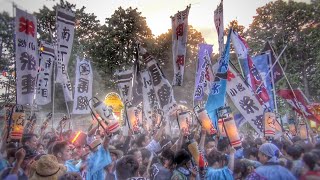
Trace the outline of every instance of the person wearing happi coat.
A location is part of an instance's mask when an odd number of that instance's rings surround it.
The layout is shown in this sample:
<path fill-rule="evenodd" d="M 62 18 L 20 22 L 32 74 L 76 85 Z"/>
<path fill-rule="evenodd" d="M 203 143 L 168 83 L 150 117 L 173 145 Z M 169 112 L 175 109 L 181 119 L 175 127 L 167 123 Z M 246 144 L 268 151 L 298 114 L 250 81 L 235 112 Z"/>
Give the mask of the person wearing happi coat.
<path fill-rule="evenodd" d="M 110 153 L 108 149 L 111 136 L 109 133 L 106 133 L 103 140 L 102 144 L 94 147 L 92 147 L 91 151 L 92 151 L 88 156 L 86 163 L 86 180 L 101 180 L 105 179 L 105 167 L 109 165 L 112 161 L 112 159 Z"/>
<path fill-rule="evenodd" d="M 263 165 L 259 167 L 245 179 L 250 180 L 254 180 L 258 179 L 267 180 L 275 180 L 279 179 L 284 180 L 294 180 L 296 179 L 294 175 L 287 169 L 286 168 L 281 166 L 278 159 L 280 155 L 280 150 L 274 144 L 270 143 L 263 143 L 259 148 L 259 152 L 258 157 L 259 155 L 259 160 Z"/>

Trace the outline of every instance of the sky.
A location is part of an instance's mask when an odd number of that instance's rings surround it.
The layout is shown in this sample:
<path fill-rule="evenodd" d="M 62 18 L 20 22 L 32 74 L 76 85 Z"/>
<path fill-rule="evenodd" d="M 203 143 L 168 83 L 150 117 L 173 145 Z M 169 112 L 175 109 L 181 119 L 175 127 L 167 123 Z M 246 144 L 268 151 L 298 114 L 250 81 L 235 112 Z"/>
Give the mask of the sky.
<path fill-rule="evenodd" d="M 214 49 L 216 52 L 218 48 L 217 35 L 214 24 L 213 17 L 214 11 L 221 0 L 68 0 L 68 1 L 77 5 L 77 8 L 86 7 L 86 12 L 93 13 L 97 16 L 101 23 L 104 23 L 106 18 L 110 17 L 118 7 L 128 8 L 129 7 L 138 8 L 138 11 L 142 12 L 142 16 L 146 17 L 146 21 L 152 32 L 156 36 L 166 32 L 171 28 L 171 21 L 170 16 L 174 15 L 177 11 L 181 11 L 185 9 L 187 5 L 192 5 L 189 14 L 189 25 L 191 25 L 197 30 L 201 32 L 206 42 L 214 45 Z M 226 27 L 233 20 L 238 20 L 239 25 L 244 25 L 247 29 L 256 14 L 256 9 L 270 2 L 272 0 L 224 0 L 224 26 Z M 37 11 L 44 5 L 50 8 L 60 0 L 0 0 L 0 12 L 5 10 L 12 14 L 12 1 L 20 8 L 29 12 L 33 12 Z M 297 0 L 307 2 L 311 0 Z"/>

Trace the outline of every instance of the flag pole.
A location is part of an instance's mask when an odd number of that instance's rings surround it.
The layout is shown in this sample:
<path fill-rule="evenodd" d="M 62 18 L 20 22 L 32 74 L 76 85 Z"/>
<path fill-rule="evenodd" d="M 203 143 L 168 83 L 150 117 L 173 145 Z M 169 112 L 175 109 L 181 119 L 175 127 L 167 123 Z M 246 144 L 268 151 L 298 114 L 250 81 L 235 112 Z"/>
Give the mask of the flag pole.
<path fill-rule="evenodd" d="M 12 25 L 13 23 L 13 38 L 14 46 L 13 44 L 14 52 L 14 72 L 15 72 L 14 76 L 16 87 L 17 87 L 18 83 L 17 85 L 16 75 L 17 77 L 17 73 L 16 66 L 17 68 L 16 59 L 16 35 L 15 28 L 16 30 L 15 18 L 16 20 L 15 11 L 16 6 L 13 0 L 12 5 L 12 11 L 13 15 L 12 13 L 13 20 Z M 15 93 L 16 97 L 16 103 L 14 104 L 17 104 L 17 88 Z"/>
<path fill-rule="evenodd" d="M 53 70 L 53 83 L 52 92 L 53 90 L 52 95 L 52 118 L 51 122 L 52 126 L 52 130 L 54 128 L 53 124 L 54 118 L 55 102 L 55 93 L 56 77 L 56 70 L 55 66 L 56 68 L 57 54 L 57 44 L 54 43 L 53 38 L 54 40 L 52 32 L 50 28 L 50 26 L 48 23 L 48 28 L 50 36 L 51 42 L 54 48 L 54 53 Z"/>
<path fill-rule="evenodd" d="M 276 94 L 276 89 L 274 79 L 274 75 L 273 68 L 271 68 L 271 79 L 273 90 L 273 95 L 274 103 L 275 113 L 278 113 L 277 101 Z M 268 57 L 268 61 L 269 67 L 272 66 L 271 55 L 270 51 L 267 53 Z M 283 125 L 282 122 L 281 120 L 281 125 Z M 266 78 L 268 75 L 265 76 L 265 77 Z"/>
<path fill-rule="evenodd" d="M 284 52 L 287 47 L 287 44 L 283 49 L 280 54 L 277 58 L 275 62 L 274 62 L 269 70 L 262 81 L 261 81 L 260 85 L 256 88 L 255 93 L 257 93 L 257 92 L 263 84 L 263 83 L 268 75 L 269 75 L 272 70 L 277 63 L 280 65 L 282 71 L 284 72 L 282 67 L 280 63 L 277 62 L 279 61 L 281 56 Z"/>
<path fill-rule="evenodd" d="M 294 92 L 290 82 L 289 81 L 283 68 L 281 64 L 279 62 L 279 67 L 281 68 L 281 72 L 282 71 L 285 78 L 294 97 L 295 101 L 297 101 L 297 98 L 295 92 Z M 309 122 L 308 122 L 306 117 L 304 113 L 303 112 L 301 113 L 304 119 L 307 126 L 307 129 L 311 130 L 311 128 Z M 301 109 L 300 106 L 300 105 L 301 104 L 297 103 L 299 109 Z M 275 64 L 278 60 L 279 56 L 275 62 Z M 309 132 L 308 135 L 309 137 Z M 280 55 L 281 55 L 280 53 L 279 57 Z"/>

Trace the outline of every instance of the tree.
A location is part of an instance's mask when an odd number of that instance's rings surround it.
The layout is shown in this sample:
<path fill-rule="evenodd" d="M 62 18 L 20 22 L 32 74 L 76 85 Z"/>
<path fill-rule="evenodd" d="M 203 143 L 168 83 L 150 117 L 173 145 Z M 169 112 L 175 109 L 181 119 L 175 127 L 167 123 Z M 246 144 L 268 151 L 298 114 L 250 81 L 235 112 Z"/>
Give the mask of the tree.
<path fill-rule="evenodd" d="M 77 9 L 75 5 L 61 0 L 59 4 L 56 5 L 51 9 L 45 6 L 39 10 L 39 13 L 34 13 L 37 17 L 38 21 L 38 31 L 40 39 L 51 42 L 56 42 L 56 8 L 59 6 L 70 10 L 74 12 L 76 17 L 75 28 L 75 32 L 72 50 L 68 66 L 68 73 L 72 83 L 75 79 L 75 73 L 76 57 L 78 56 L 81 58 L 85 57 L 91 60 L 91 54 L 94 41 L 96 34 L 100 29 L 101 25 L 94 14 L 85 12 L 85 7 Z M 94 71 L 93 92 L 95 94 L 103 92 L 103 85 L 100 80 L 99 73 L 96 72 L 98 71 Z M 58 103 L 58 107 L 64 107 L 64 98 L 63 93 L 56 93 L 55 99 L 59 99 L 55 102 Z M 61 85 L 56 85 L 56 91 L 61 91 Z M 92 68 L 95 69 L 96 68 L 95 64 L 92 64 Z"/>
<path fill-rule="evenodd" d="M 229 24 L 227 28 L 225 29 L 224 33 L 226 36 L 229 32 L 229 29 L 232 27 L 235 32 L 236 32 L 242 37 L 244 36 L 245 28 L 243 25 L 238 24 L 238 21 L 236 20 L 232 20 Z"/>
<path fill-rule="evenodd" d="M 153 40 L 153 36 L 150 29 L 147 25 L 145 17 L 141 16 L 141 12 L 139 12 L 137 8 L 134 9 L 130 7 L 126 9 L 119 7 L 110 18 L 106 18 L 106 24 L 101 27 L 100 31 L 98 31 L 91 48 L 90 55 L 100 71 L 103 77 L 111 77 L 117 69 L 126 69 L 132 66 L 135 59 L 135 52 L 136 42 L 144 43 L 142 45 L 148 44 L 150 45 Z M 114 88 L 115 82 L 112 80 L 115 78 L 106 78 L 105 82 L 108 88 Z"/>
<path fill-rule="evenodd" d="M 2 73 L 3 77 L 0 78 L 0 89 L 4 89 L 4 93 L 0 95 L 0 107 L 2 107 L 7 103 L 14 103 L 15 99 L 15 92 L 14 59 L 14 44 L 13 40 L 14 28 L 14 19 L 8 15 L 10 14 L 6 12 L 2 12 L 1 14 L 0 12 L 0 69 Z"/>
<path fill-rule="evenodd" d="M 257 9 L 257 14 L 254 18 L 253 22 L 245 33 L 247 36 L 248 42 L 253 52 L 259 52 L 262 48 L 266 40 L 271 41 L 278 53 L 287 45 L 287 49 L 281 58 L 287 63 L 285 71 L 293 86 L 303 88 L 305 95 L 309 98 L 314 98 L 319 96 L 320 90 L 319 75 L 318 71 L 320 62 L 319 53 L 320 48 L 318 39 L 320 38 L 319 29 L 319 18 L 320 14 L 315 12 L 319 12 L 319 1 L 314 1 L 310 4 L 291 1 L 287 2 L 280 0 L 268 3 L 264 6 Z"/>

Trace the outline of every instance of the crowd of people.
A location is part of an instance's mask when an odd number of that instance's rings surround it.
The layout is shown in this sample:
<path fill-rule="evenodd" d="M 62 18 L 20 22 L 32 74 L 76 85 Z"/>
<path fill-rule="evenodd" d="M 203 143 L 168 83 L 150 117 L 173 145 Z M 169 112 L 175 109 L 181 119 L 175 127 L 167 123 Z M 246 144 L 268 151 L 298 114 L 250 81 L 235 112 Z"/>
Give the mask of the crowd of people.
<path fill-rule="evenodd" d="M 317 142 L 317 137 L 314 133 L 309 140 L 303 140 L 298 136 L 290 138 L 285 136 L 275 139 L 255 138 L 251 136 L 243 136 L 241 147 L 236 149 L 231 146 L 227 137 L 209 135 L 204 129 L 197 128 L 189 134 L 180 133 L 179 137 L 173 138 L 165 133 L 165 123 L 151 132 L 146 131 L 135 135 L 131 130 L 126 137 L 122 133 L 114 134 L 104 130 L 99 130 L 99 126 L 93 127 L 86 132 L 76 134 L 71 130 L 61 133 L 48 133 L 41 135 L 30 133 L 24 134 L 19 142 L 7 142 L 7 138 L 2 138 L 0 169 L 0 179 L 9 180 L 43 180 L 78 180 L 82 179 L 89 180 L 180 180 L 248 179 L 292 180 L 296 179 L 307 180 L 320 179 L 320 142 Z M 191 144 L 197 148 L 190 148 Z M 196 150 L 197 152 L 190 152 Z"/>

